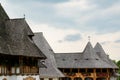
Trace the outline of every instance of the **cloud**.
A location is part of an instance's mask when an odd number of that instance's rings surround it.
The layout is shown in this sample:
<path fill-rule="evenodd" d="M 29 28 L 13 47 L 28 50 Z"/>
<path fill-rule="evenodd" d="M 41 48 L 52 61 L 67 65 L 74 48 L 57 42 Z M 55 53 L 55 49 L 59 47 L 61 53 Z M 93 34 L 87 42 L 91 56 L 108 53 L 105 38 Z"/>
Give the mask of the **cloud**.
<path fill-rule="evenodd" d="M 65 36 L 64 40 L 67 41 L 77 41 L 81 39 L 81 35 L 79 33 L 77 34 L 70 34 L 66 36 Z"/>
<path fill-rule="evenodd" d="M 38 0 L 39 2 L 48 3 L 60 3 L 70 1 L 68 0 Z"/>
<path fill-rule="evenodd" d="M 120 43 L 120 40 L 116 40 L 115 43 Z"/>
<path fill-rule="evenodd" d="M 74 25 L 76 29 L 79 29 L 84 31 L 88 30 L 93 31 L 97 31 L 99 33 L 106 33 L 118 31 L 120 30 L 120 22 L 119 24 L 120 16 L 119 18 L 120 10 L 119 12 L 120 8 L 120 1 L 114 1 L 113 3 L 111 2 L 110 1 L 109 6 L 108 4 L 104 3 L 104 5 L 106 4 L 107 6 L 108 7 L 102 7 L 103 5 L 98 3 L 99 1 L 97 2 L 96 0 L 96 3 L 94 2 L 95 0 L 90 1 L 88 0 L 77 0 L 73 1 L 71 0 L 70 2 L 62 3 L 63 4 L 58 4 L 58 7 L 57 5 L 56 9 L 58 13 L 58 15 L 61 15 L 67 18 L 73 22 L 74 22 Z M 85 8 L 81 6 L 83 5 L 78 5 L 76 4 L 80 4 L 80 3 L 84 5 L 85 6 L 87 7 Z M 104 1 L 101 1 L 102 4 Z M 80 9 L 83 8 L 83 10 Z M 106 0 L 105 2 L 107 2 Z"/>
<path fill-rule="evenodd" d="M 105 41 L 100 43 L 103 45 L 105 45 L 111 43 L 110 41 Z"/>
<path fill-rule="evenodd" d="M 106 8 L 113 5 L 115 3 L 119 1 L 120 0 L 109 0 L 111 1 L 107 0 L 90 0 L 100 8 Z"/>
<path fill-rule="evenodd" d="M 71 0 L 69 2 L 60 3 L 55 5 L 57 12 L 59 15 L 63 15 L 63 16 L 69 17 L 72 16 L 72 17 L 76 16 L 81 12 L 83 13 L 84 11 L 87 11 L 87 10 L 93 10 L 96 6 L 95 4 L 90 3 L 90 1 L 87 1 L 87 0 Z M 78 14 L 76 15 L 76 14 Z M 82 11 L 83 11 L 83 12 Z"/>
<path fill-rule="evenodd" d="M 33 0 L 35 1 L 31 0 L 20 1 L 18 0 L 13 0 L 9 2 L 19 3 L 17 2 L 24 3 L 22 2 L 26 3 L 30 2 L 29 3 L 33 2 L 32 3 L 36 2 L 41 3 L 60 3 L 70 1 L 68 0 Z"/>

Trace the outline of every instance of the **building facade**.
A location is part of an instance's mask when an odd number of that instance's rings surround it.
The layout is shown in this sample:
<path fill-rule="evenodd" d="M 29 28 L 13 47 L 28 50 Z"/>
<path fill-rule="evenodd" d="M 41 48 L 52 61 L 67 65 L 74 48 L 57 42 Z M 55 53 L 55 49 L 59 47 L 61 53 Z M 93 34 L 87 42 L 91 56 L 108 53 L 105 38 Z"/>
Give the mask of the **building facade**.
<path fill-rule="evenodd" d="M 47 68 L 43 69 L 40 68 L 40 79 L 43 80 L 116 80 L 116 75 L 118 68 L 109 57 L 105 52 L 101 45 L 98 42 L 94 48 L 93 48 L 90 42 L 88 42 L 83 52 L 69 53 L 54 53 L 52 49 L 51 48 L 48 43 L 43 36 L 44 35 L 37 35 L 39 34 L 35 35 L 34 39 L 35 45 L 36 43 L 39 47 L 48 58 L 44 61 L 43 61 Z M 59 72 L 61 74 L 56 74 Z M 54 67 L 55 69 L 52 68 Z M 60 76 L 57 76 L 58 75 Z"/>
<path fill-rule="evenodd" d="M 42 52 L 35 44 L 32 39 L 32 38 L 34 35 L 34 34 L 27 23 L 24 18 L 22 18 L 10 19 L 0 4 L 0 80 L 40 80 L 39 77 L 39 67 L 44 67 L 44 65 L 38 61 L 41 60 L 46 59 L 46 57 Z"/>
<path fill-rule="evenodd" d="M 56 61 L 58 69 L 63 73 L 66 77 L 59 78 L 59 80 L 112 80 L 118 77 L 116 77 L 116 72 L 118 69 L 118 67 L 109 59 L 108 55 L 106 55 L 103 49 L 99 43 L 98 42 L 94 48 L 93 48 L 90 42 L 89 41 L 85 48 L 83 52 L 81 53 L 56 53 L 55 56 Z"/>

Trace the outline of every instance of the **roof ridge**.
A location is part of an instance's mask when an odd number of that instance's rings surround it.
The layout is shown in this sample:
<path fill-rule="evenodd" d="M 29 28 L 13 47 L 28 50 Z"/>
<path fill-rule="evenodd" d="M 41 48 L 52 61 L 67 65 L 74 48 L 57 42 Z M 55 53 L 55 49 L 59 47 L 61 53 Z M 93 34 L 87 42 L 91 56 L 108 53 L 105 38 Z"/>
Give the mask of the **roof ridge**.
<path fill-rule="evenodd" d="M 23 18 L 12 18 L 14 19 L 9 19 L 12 20 L 26 20 Z"/>

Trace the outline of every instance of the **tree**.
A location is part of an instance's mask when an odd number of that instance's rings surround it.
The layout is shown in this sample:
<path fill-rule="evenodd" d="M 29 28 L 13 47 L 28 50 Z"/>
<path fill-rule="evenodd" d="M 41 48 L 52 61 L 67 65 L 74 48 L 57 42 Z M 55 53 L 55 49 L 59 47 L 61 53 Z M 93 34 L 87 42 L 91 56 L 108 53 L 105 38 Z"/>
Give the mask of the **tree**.
<path fill-rule="evenodd" d="M 116 62 L 115 62 L 118 67 L 119 67 L 118 72 L 120 75 L 120 60 Z M 120 80 L 120 76 L 119 76 L 117 80 Z"/>

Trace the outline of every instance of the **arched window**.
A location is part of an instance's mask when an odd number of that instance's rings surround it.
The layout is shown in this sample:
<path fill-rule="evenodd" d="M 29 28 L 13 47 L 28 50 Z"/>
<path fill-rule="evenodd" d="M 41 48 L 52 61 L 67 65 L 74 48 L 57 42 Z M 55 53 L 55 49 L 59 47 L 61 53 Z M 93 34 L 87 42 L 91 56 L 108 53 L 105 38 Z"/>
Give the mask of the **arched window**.
<path fill-rule="evenodd" d="M 59 78 L 59 80 L 71 80 L 71 78 L 67 77 L 61 77 L 63 78 Z"/>
<path fill-rule="evenodd" d="M 106 80 L 106 78 L 98 78 L 95 80 Z"/>
<path fill-rule="evenodd" d="M 86 77 L 85 80 L 92 80 L 94 79 L 90 77 Z"/>
<path fill-rule="evenodd" d="M 71 78 L 67 77 L 66 76 L 64 80 L 71 80 Z"/>
<path fill-rule="evenodd" d="M 74 80 L 81 80 L 83 79 L 79 77 L 75 77 L 77 78 L 74 78 Z"/>

